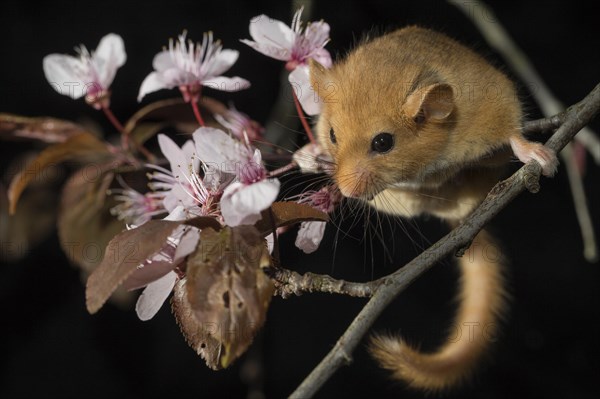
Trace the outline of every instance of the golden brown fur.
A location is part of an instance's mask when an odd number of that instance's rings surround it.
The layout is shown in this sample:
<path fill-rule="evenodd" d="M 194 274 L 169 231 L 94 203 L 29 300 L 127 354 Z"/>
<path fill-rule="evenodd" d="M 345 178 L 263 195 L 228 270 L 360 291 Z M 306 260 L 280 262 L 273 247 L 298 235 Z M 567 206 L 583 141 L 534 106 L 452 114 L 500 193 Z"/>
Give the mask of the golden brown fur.
<path fill-rule="evenodd" d="M 455 320 L 451 327 L 445 344 L 432 353 L 421 353 L 400 338 L 383 335 L 377 335 L 371 340 L 370 351 L 383 367 L 391 371 L 394 377 L 407 382 L 411 387 L 433 391 L 445 389 L 457 384 L 469 377 L 485 354 L 489 345 L 497 339 L 498 319 L 506 305 L 501 263 L 501 258 L 493 240 L 486 231 L 482 231 L 477 236 L 469 249 L 459 261 L 462 276 L 460 284 L 459 307 Z"/>
<path fill-rule="evenodd" d="M 541 163 L 545 174 L 552 174 L 556 167 L 556 157 L 542 145 L 525 141 L 520 132 L 522 112 L 512 82 L 482 58 L 457 42 L 439 33 L 416 27 L 407 27 L 362 44 L 329 70 L 311 62 L 311 81 L 324 103 L 317 127 L 317 137 L 335 161 L 334 177 L 344 196 L 362 199 L 382 212 L 411 218 L 424 213 L 434 215 L 455 225 L 469 215 L 498 180 L 513 151 L 523 161 L 534 159 Z M 371 351 L 384 367 L 393 371 L 393 375 L 415 387 L 434 390 L 450 387 L 471 373 L 489 342 L 481 336 L 471 341 L 450 339 L 434 353 L 422 353 L 408 345 L 401 338 L 380 336 L 372 340 Z M 467 255 L 460 259 L 462 278 L 459 308 L 454 325 L 464 327 L 464 323 L 479 323 L 482 327 L 494 325 L 505 303 L 500 262 L 491 262 L 482 255 L 482 248 L 493 246 L 493 239 L 485 232 L 481 232 Z M 373 145 L 374 137 L 383 132 L 393 135 L 394 145 L 389 151 L 375 151 Z"/>

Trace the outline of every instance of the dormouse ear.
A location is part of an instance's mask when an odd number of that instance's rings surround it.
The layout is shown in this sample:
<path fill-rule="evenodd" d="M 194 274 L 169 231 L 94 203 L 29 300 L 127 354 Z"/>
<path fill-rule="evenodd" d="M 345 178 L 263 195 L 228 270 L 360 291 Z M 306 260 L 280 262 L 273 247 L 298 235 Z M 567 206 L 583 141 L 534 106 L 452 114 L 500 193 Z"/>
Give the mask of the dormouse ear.
<path fill-rule="evenodd" d="M 327 70 L 323 65 L 311 58 L 309 61 L 309 70 L 310 80 L 311 84 L 316 91 L 320 87 L 325 87 L 326 82 Z"/>
<path fill-rule="evenodd" d="M 443 83 L 437 83 L 416 90 L 408 96 L 404 106 L 404 110 L 407 115 L 420 122 L 430 120 L 441 120 L 447 118 L 451 113 L 454 108 L 454 94 L 451 86 Z"/>

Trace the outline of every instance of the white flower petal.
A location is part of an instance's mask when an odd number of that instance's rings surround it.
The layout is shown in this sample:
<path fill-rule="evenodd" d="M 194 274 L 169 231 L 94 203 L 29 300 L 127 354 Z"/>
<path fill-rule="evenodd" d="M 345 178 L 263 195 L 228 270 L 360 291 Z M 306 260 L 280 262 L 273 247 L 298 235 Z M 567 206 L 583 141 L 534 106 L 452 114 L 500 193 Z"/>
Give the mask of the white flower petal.
<path fill-rule="evenodd" d="M 135 309 L 140 320 L 145 321 L 149 320 L 154 317 L 170 294 L 178 278 L 175 272 L 171 271 L 159 279 L 147 285 L 146 287 L 138 299 Z"/>
<path fill-rule="evenodd" d="M 164 134 L 159 134 L 158 137 L 159 146 L 164 156 L 166 157 L 170 164 L 170 168 L 173 175 L 178 181 L 185 183 L 191 181 L 192 167 L 195 172 L 198 170 L 199 162 L 194 156 L 195 146 L 192 140 L 187 140 L 181 149 L 174 141 Z"/>
<path fill-rule="evenodd" d="M 188 229 L 189 229 L 182 237 L 179 242 L 175 252 L 174 259 L 174 263 L 176 263 L 180 260 L 192 253 L 195 249 L 200 239 L 200 230 L 197 228 L 189 226 Z"/>
<path fill-rule="evenodd" d="M 173 87 L 163 79 L 162 75 L 156 72 L 151 72 L 144 80 L 141 85 L 137 100 L 140 102 L 144 96 L 150 93 L 163 89 L 171 88 Z"/>
<path fill-rule="evenodd" d="M 311 59 L 312 58 L 324 67 L 327 68 L 331 68 L 332 64 L 332 59 L 330 54 L 329 51 L 324 48 L 321 48 L 312 53 Z"/>
<path fill-rule="evenodd" d="M 271 233 L 265 238 L 266 240 L 269 253 L 272 254 L 274 249 L 274 237 L 273 233 Z"/>
<path fill-rule="evenodd" d="M 313 252 L 317 250 L 323 237 L 326 225 L 326 222 L 316 221 L 310 221 L 308 222 L 302 222 L 296 238 L 295 245 L 304 252 L 308 254 Z"/>
<path fill-rule="evenodd" d="M 174 210 L 170 212 L 168 216 L 163 219 L 163 220 L 172 221 L 177 221 L 184 220 L 186 219 L 186 215 L 185 208 L 182 206 L 177 206 Z"/>
<path fill-rule="evenodd" d="M 158 134 L 158 142 L 162 153 L 166 157 L 170 164 L 170 169 L 174 176 L 178 175 L 179 171 L 185 167 L 186 157 L 182 149 L 170 138 L 164 134 Z"/>
<path fill-rule="evenodd" d="M 193 84 L 198 83 L 198 78 L 194 73 L 183 70 L 179 68 L 171 68 L 164 71 L 160 72 L 161 78 L 165 83 L 169 89 L 179 86 Z"/>
<path fill-rule="evenodd" d="M 188 209 L 191 207 L 196 205 L 196 202 L 186 190 L 179 184 L 174 184 L 169 191 L 165 196 L 163 200 L 163 205 L 166 210 L 172 213 L 177 207 L 181 207 L 183 209 Z M 184 216 L 178 219 L 171 219 L 174 220 L 182 220 L 186 218 L 185 212 Z"/>
<path fill-rule="evenodd" d="M 249 27 L 249 32 L 253 40 L 260 46 L 264 47 L 268 46 L 292 51 L 291 50 L 295 42 L 296 34 L 291 28 L 281 21 L 272 19 L 263 14 L 251 19 Z"/>
<path fill-rule="evenodd" d="M 308 115 L 316 115 L 321 112 L 322 104 L 322 99 L 315 92 L 310 83 L 309 74 L 309 67 L 306 65 L 300 65 L 291 72 L 289 76 L 289 80 L 304 111 Z"/>
<path fill-rule="evenodd" d="M 234 77 L 230 77 L 218 76 L 220 77 L 215 77 L 204 80 L 201 82 L 203 86 L 217 90 L 226 91 L 230 92 L 237 91 L 249 88 L 251 84 L 248 80 L 236 76 Z"/>
<path fill-rule="evenodd" d="M 310 41 L 316 45 L 321 45 L 329 40 L 330 27 L 329 24 L 323 21 L 315 21 L 308 24 L 305 31 L 305 35 L 310 39 Z"/>
<path fill-rule="evenodd" d="M 81 71 L 87 71 L 88 67 L 82 63 L 79 59 L 68 55 L 56 54 L 50 54 L 43 58 L 43 68 L 46 79 L 57 92 L 75 99 L 82 97 L 86 92 L 86 84 L 90 84 L 94 82 L 85 82 L 82 80 Z"/>
<path fill-rule="evenodd" d="M 240 142 L 234 139 L 221 130 L 213 128 L 201 127 L 194 132 L 193 136 L 196 147 L 196 154 L 201 161 L 213 168 L 225 173 L 235 173 L 241 164 L 245 164 L 250 156 L 248 149 Z"/>
<path fill-rule="evenodd" d="M 215 55 L 210 66 L 210 70 L 206 71 L 206 76 L 219 76 L 231 68 L 232 66 L 237 60 L 239 56 L 238 50 L 224 49 Z"/>
<path fill-rule="evenodd" d="M 199 171 L 200 161 L 195 155 L 195 143 L 191 140 L 187 140 L 182 147 L 182 150 L 185 156 L 187 166 L 191 164 L 194 171 Z"/>
<path fill-rule="evenodd" d="M 92 62 L 97 72 L 99 81 L 98 83 L 105 89 L 109 88 L 114 79 L 117 69 L 126 63 L 126 54 L 123 39 L 117 34 L 112 33 L 103 37 L 92 57 Z"/>
<path fill-rule="evenodd" d="M 278 60 L 283 61 L 288 61 L 291 57 L 291 50 L 289 49 L 277 47 L 269 44 L 256 42 L 245 39 L 242 39 L 241 42 L 251 47 L 255 50 L 265 55 Z"/>
<path fill-rule="evenodd" d="M 309 143 L 299 149 L 294 153 L 292 157 L 302 172 L 303 173 L 317 173 L 321 172 L 321 165 L 318 161 L 318 159 L 324 152 L 323 148 L 317 143 Z"/>
<path fill-rule="evenodd" d="M 155 56 L 153 60 L 153 67 L 156 71 L 161 72 L 176 67 L 173 61 L 171 54 L 168 50 L 164 50 L 157 54 Z"/>
<path fill-rule="evenodd" d="M 280 182 L 275 179 L 264 180 L 250 185 L 244 185 L 241 183 L 233 183 L 226 188 L 221 199 L 221 210 L 225 223 L 231 227 L 243 224 L 252 224 L 258 221 L 261 217 L 260 212 L 270 206 L 275 200 L 279 192 Z"/>

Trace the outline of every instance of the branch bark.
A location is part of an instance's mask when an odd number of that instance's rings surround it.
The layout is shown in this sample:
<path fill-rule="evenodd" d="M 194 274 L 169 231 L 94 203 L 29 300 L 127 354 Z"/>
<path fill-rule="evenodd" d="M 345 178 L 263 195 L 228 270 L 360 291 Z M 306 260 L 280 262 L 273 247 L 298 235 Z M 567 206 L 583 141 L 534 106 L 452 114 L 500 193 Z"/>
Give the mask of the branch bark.
<path fill-rule="evenodd" d="M 475 0 L 467 2 L 459 0 L 447 0 L 453 5 L 462 11 L 477 27 L 489 44 L 499 52 L 524 83 L 530 86 L 530 91 L 545 116 L 549 117 L 559 112 L 564 106 L 553 94 L 522 50 L 518 47 L 487 5 L 483 2 Z M 590 262 L 597 262 L 598 256 L 595 234 L 583 187 L 582 177 L 578 170 L 574 152 L 570 143 L 560 155 L 567 169 L 569 182 L 584 244 L 584 256 Z M 594 159 L 597 165 L 600 165 L 600 138 L 589 128 L 584 127 L 575 139 L 587 149 Z"/>
<path fill-rule="evenodd" d="M 337 342 L 334 347 L 291 395 L 290 398 L 311 398 L 317 391 L 333 374 L 336 370 L 349 361 L 352 353 L 377 318 L 390 302 L 419 276 L 433 266 L 436 262 L 461 248 L 466 247 L 481 229 L 527 187 L 536 186 L 542 168 L 537 162 L 533 161 L 521 168 L 510 177 L 496 185 L 477 209 L 460 225 L 405 266 L 384 279 L 370 300 L 356 317 L 346 331 Z M 600 83 L 582 101 L 571 107 L 566 111 L 563 123 L 547 142 L 546 146 L 557 152 L 566 146 L 580 130 L 600 112 Z"/>
<path fill-rule="evenodd" d="M 363 283 L 353 282 L 335 279 L 327 275 L 322 275 L 311 273 L 307 273 L 303 275 L 287 269 L 279 268 L 272 268 L 266 271 L 267 275 L 273 280 L 276 290 L 276 294 L 284 298 L 294 295 L 301 295 L 304 293 L 311 293 L 318 292 L 334 294 L 339 294 L 363 298 L 372 296 L 384 279 L 381 279 Z"/>

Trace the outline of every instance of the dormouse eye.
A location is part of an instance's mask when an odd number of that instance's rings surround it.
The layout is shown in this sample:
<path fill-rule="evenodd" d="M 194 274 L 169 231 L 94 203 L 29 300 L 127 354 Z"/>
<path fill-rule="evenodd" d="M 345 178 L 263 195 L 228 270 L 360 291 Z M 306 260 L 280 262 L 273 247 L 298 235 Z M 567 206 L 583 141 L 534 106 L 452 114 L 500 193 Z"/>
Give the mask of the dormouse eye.
<path fill-rule="evenodd" d="M 379 153 L 385 153 L 391 150 L 394 146 L 394 136 L 389 133 L 379 133 L 374 137 L 372 141 L 371 146 L 372 151 Z"/>
<path fill-rule="evenodd" d="M 329 134 L 331 142 L 334 144 L 336 144 L 337 140 L 333 128 L 330 128 Z"/>
<path fill-rule="evenodd" d="M 422 109 L 414 118 L 414 122 L 419 125 L 425 122 L 425 115 Z"/>

